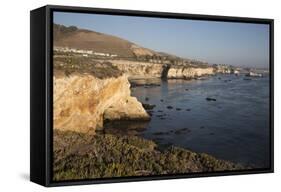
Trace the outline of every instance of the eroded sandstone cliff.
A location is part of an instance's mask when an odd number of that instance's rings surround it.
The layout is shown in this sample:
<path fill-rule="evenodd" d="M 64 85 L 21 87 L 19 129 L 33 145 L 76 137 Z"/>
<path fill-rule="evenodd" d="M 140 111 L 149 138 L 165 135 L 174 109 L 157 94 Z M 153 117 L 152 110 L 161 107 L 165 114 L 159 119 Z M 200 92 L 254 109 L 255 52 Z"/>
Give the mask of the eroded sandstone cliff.
<path fill-rule="evenodd" d="M 116 67 L 121 71 L 125 73 L 130 77 L 134 78 L 135 77 L 142 77 L 144 78 L 149 77 L 158 78 L 156 77 L 168 78 L 189 79 L 208 75 L 212 75 L 215 74 L 214 68 L 210 66 L 208 67 L 204 66 L 204 67 L 197 66 L 197 67 L 182 65 L 169 65 L 158 63 L 142 62 L 138 61 L 118 60 L 112 60 L 109 62 Z"/>
<path fill-rule="evenodd" d="M 115 60 L 109 61 L 97 61 L 86 58 L 74 58 L 70 59 L 58 57 L 55 60 L 53 83 L 54 81 L 54 129 L 69 130 L 81 132 L 93 132 L 97 129 L 102 129 L 104 120 L 114 121 L 117 120 L 149 120 L 150 118 L 140 102 L 136 98 L 131 96 L 130 85 L 128 81 L 128 77 L 145 77 L 184 78 L 192 78 L 214 74 L 213 67 L 191 67 L 171 65 L 166 65 L 158 63 L 154 63 L 134 61 Z"/>
<path fill-rule="evenodd" d="M 180 78 L 189 79 L 203 76 L 208 75 L 213 75 L 214 73 L 214 68 L 212 67 L 191 67 L 177 66 L 173 66 L 168 70 L 167 77 L 168 78 Z"/>
<path fill-rule="evenodd" d="M 138 61 L 120 60 L 110 60 L 110 63 L 118 68 L 118 69 L 126 74 L 131 77 L 155 77 L 153 78 L 161 77 L 163 72 L 163 64 L 157 63 L 142 62 Z"/>
<path fill-rule="evenodd" d="M 118 77 L 110 77 L 101 79 L 96 77 L 92 74 L 82 73 L 72 73 L 68 75 L 61 71 L 55 71 L 53 79 L 54 87 L 53 91 L 54 97 L 53 101 L 54 117 L 54 129 L 67 130 L 82 132 L 93 132 L 97 129 L 101 129 L 103 126 L 103 122 L 105 118 L 108 120 L 132 120 L 136 119 L 149 120 L 149 116 L 142 106 L 142 105 L 136 98 L 131 96 L 130 89 L 130 85 L 128 81 L 127 76 L 123 74 Z"/>

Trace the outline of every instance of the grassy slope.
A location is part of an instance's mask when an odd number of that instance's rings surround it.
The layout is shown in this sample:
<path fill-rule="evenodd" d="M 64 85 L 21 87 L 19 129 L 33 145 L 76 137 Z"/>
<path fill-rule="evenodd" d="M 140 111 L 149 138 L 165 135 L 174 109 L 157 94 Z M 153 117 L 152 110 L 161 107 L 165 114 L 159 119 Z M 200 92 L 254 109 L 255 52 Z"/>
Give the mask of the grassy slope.
<path fill-rule="evenodd" d="M 134 57 L 135 54 L 131 47 L 132 47 L 133 43 L 121 38 L 114 36 L 106 34 L 88 30 L 83 29 L 79 29 L 73 26 L 72 27 L 68 27 L 61 25 L 54 24 L 54 45 L 61 47 L 69 47 L 79 49 L 89 50 L 93 50 L 97 52 L 116 54 L 123 57 Z M 154 53 L 153 51 L 142 47 L 143 50 L 148 52 L 152 54 Z"/>
<path fill-rule="evenodd" d="M 105 78 L 118 77 L 122 75 L 122 73 L 119 69 L 108 62 L 99 62 L 93 59 L 86 57 L 72 56 L 70 57 L 55 57 L 54 60 L 54 70 L 57 70 L 62 71 L 67 75 L 68 75 L 75 72 L 78 73 L 86 73 L 91 74 L 96 77 L 101 79 Z"/>

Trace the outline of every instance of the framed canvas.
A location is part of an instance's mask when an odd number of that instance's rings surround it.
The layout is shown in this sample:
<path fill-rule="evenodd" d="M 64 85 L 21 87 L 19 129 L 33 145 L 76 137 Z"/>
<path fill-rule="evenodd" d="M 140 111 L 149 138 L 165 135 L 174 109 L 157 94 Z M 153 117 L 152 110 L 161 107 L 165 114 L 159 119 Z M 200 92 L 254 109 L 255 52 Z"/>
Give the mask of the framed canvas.
<path fill-rule="evenodd" d="M 46 186 L 53 186 L 166 179 L 262 173 L 273 173 L 273 20 L 269 19 L 139 11 L 59 6 L 48 5 L 31 11 L 30 43 L 31 47 L 31 84 L 30 177 L 31 181 Z"/>

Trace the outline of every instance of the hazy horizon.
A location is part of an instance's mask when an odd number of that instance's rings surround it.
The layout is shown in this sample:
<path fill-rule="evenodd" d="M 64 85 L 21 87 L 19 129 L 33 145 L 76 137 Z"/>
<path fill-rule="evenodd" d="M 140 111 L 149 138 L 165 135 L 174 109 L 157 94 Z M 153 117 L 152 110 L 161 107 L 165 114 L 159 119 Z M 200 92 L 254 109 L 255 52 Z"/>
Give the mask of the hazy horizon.
<path fill-rule="evenodd" d="M 263 68 L 269 68 L 269 25 L 265 24 L 259 24 L 239 23 L 227 22 L 205 21 L 192 20 L 157 18 L 141 17 L 105 15 L 78 13 L 54 12 L 54 23 L 69 26 L 77 26 L 78 28 L 87 29 L 119 37 L 137 44 L 143 47 L 151 49 L 160 52 L 164 52 L 176 55 L 185 58 L 201 60 L 210 63 L 227 64 L 237 66 Z"/>

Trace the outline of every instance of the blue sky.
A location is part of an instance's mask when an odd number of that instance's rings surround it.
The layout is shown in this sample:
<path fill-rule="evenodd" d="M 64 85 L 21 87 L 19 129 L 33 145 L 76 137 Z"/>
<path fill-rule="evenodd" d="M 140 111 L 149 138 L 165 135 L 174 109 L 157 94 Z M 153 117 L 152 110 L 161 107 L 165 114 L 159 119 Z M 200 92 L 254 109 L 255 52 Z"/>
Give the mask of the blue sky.
<path fill-rule="evenodd" d="M 269 68 L 269 25 L 261 24 L 238 23 L 226 22 L 204 21 L 193 20 L 171 19 L 140 17 L 117 16 L 79 13 L 54 12 L 54 23 L 61 24 L 68 26 L 74 25 L 79 28 L 88 29 L 95 31 L 113 35 L 123 38 L 142 46 L 148 48 L 158 51 L 174 54 L 181 57 L 202 60 L 211 63 L 223 63 L 237 66 L 258 67 Z"/>

